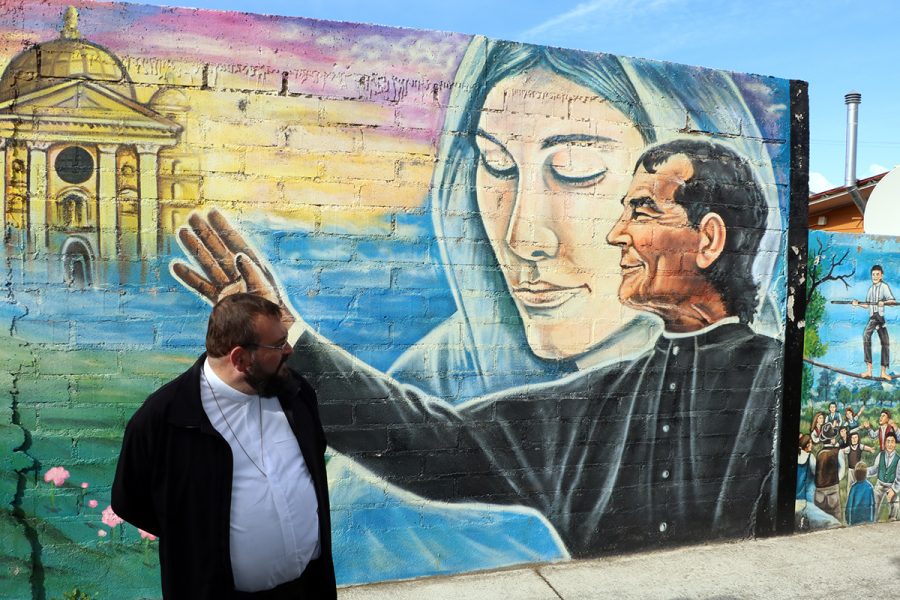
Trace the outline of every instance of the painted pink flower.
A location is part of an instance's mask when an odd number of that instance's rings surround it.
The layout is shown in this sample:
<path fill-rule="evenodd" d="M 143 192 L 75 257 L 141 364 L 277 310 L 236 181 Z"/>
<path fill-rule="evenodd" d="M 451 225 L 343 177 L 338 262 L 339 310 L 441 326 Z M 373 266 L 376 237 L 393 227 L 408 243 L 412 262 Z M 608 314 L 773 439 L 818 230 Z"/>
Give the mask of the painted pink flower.
<path fill-rule="evenodd" d="M 151 542 L 157 540 L 156 536 L 152 534 L 141 529 L 138 529 L 140 535 L 142 539 L 147 539 Z"/>
<path fill-rule="evenodd" d="M 96 508 L 98 505 L 98 501 L 93 499 L 88 501 L 88 506 L 91 508 Z"/>
<path fill-rule="evenodd" d="M 81 488 L 83 489 L 87 489 L 89 486 L 90 485 L 86 482 L 82 482 L 81 484 Z"/>
<path fill-rule="evenodd" d="M 112 528 L 116 527 L 125 521 L 116 515 L 111 506 L 107 506 L 102 512 L 102 517 L 101 519 L 102 523 Z"/>
<path fill-rule="evenodd" d="M 107 531 L 103 529 L 99 529 L 97 532 L 98 537 L 100 537 L 102 538 L 107 536 L 108 535 Z"/>
<path fill-rule="evenodd" d="M 48 483 L 52 482 L 57 487 L 61 487 L 70 476 L 70 473 L 64 468 L 60 466 L 49 468 L 44 477 L 44 481 Z"/>

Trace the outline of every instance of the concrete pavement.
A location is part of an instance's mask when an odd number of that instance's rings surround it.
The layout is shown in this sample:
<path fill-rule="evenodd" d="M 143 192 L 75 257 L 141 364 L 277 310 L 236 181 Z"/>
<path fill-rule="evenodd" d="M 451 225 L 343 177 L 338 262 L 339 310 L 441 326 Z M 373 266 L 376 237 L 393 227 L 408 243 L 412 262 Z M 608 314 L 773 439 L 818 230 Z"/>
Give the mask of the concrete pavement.
<path fill-rule="evenodd" d="M 874 581 L 896 581 L 900 573 L 900 522 L 895 522 L 821 531 L 767 539 L 711 544 L 600 559 L 548 564 L 448 577 L 424 578 L 410 581 L 347 587 L 339 590 L 339 600 L 493 600 L 582 600 L 606 598 L 625 599 L 686 599 L 690 598 L 741 599 L 787 599 L 820 596 L 856 598 L 869 595 Z"/>

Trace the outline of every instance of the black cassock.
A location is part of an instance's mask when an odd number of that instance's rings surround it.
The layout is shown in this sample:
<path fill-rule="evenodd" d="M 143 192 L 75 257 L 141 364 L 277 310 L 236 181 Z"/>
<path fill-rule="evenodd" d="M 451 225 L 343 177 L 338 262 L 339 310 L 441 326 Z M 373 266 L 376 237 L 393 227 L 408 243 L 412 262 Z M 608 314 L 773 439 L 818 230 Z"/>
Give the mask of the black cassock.
<path fill-rule="evenodd" d="M 509 390 L 453 406 L 397 382 L 311 333 L 302 334 L 290 365 L 314 382 L 330 445 L 392 483 L 424 497 L 444 501 L 472 501 L 532 507 L 543 513 L 556 529 L 573 557 L 723 537 L 740 537 L 770 532 L 774 526 L 779 412 L 782 395 L 782 343 L 735 322 L 720 323 L 694 335 L 659 336 L 653 348 L 634 360 L 575 374 L 550 383 Z"/>

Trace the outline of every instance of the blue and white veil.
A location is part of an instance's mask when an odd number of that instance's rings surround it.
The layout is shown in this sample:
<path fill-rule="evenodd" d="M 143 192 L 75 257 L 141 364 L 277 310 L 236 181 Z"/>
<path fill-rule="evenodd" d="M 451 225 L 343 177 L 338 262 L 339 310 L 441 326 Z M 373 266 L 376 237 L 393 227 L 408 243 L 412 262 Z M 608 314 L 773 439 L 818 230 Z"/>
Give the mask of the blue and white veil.
<path fill-rule="evenodd" d="M 679 137 L 707 136 L 715 142 L 729 147 L 745 158 L 750 165 L 767 202 L 768 210 L 766 227 L 753 266 L 754 281 L 760 286 L 758 308 L 752 326 L 757 332 L 783 339 L 784 301 L 784 264 L 787 198 L 789 192 L 787 182 L 777 180 L 769 148 L 774 147 L 782 156 L 786 156 L 787 138 L 771 139 L 764 135 L 731 73 L 649 60 L 622 58 L 622 62 L 642 98 L 647 98 L 645 105 L 657 129 L 657 142 L 663 142 Z M 767 108 L 781 112 L 786 108 L 777 104 Z"/>
<path fill-rule="evenodd" d="M 753 325 L 759 331 L 778 336 L 782 311 L 773 308 L 771 281 L 783 244 L 779 191 L 763 136 L 740 90 L 729 73 L 679 65 L 491 40 L 475 35 L 459 65 L 447 106 L 430 193 L 432 218 L 441 260 L 458 311 L 399 358 L 389 373 L 398 379 L 455 403 L 510 387 L 552 380 L 577 370 L 574 362 L 539 359 L 529 348 L 522 324 L 495 257 L 478 210 L 475 177 L 478 156 L 472 138 L 485 96 L 498 81 L 538 66 L 548 68 L 593 91 L 629 117 L 641 131 L 648 145 L 684 136 L 707 136 L 734 149 L 751 163 L 764 190 L 769 208 L 768 226 L 753 270 L 765 300 Z M 610 361 L 631 358 L 625 348 L 647 347 L 661 327 L 656 317 L 641 314 L 601 343 Z"/>

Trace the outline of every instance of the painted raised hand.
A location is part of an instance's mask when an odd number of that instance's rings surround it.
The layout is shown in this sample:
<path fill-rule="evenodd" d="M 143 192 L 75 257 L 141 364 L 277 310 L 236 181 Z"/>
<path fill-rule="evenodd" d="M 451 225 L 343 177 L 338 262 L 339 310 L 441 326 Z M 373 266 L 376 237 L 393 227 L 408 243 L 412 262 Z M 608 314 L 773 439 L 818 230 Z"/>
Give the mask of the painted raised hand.
<path fill-rule="evenodd" d="M 194 264 L 175 259 L 171 264 L 171 272 L 184 286 L 194 291 L 208 302 L 214 304 L 223 297 L 236 293 L 245 292 L 263 296 L 282 307 L 283 320 L 289 328 L 299 318 L 286 298 L 268 264 L 218 210 L 211 209 L 205 219 L 195 211 L 189 216 L 188 225 L 180 228 L 178 232 L 179 243 Z"/>

